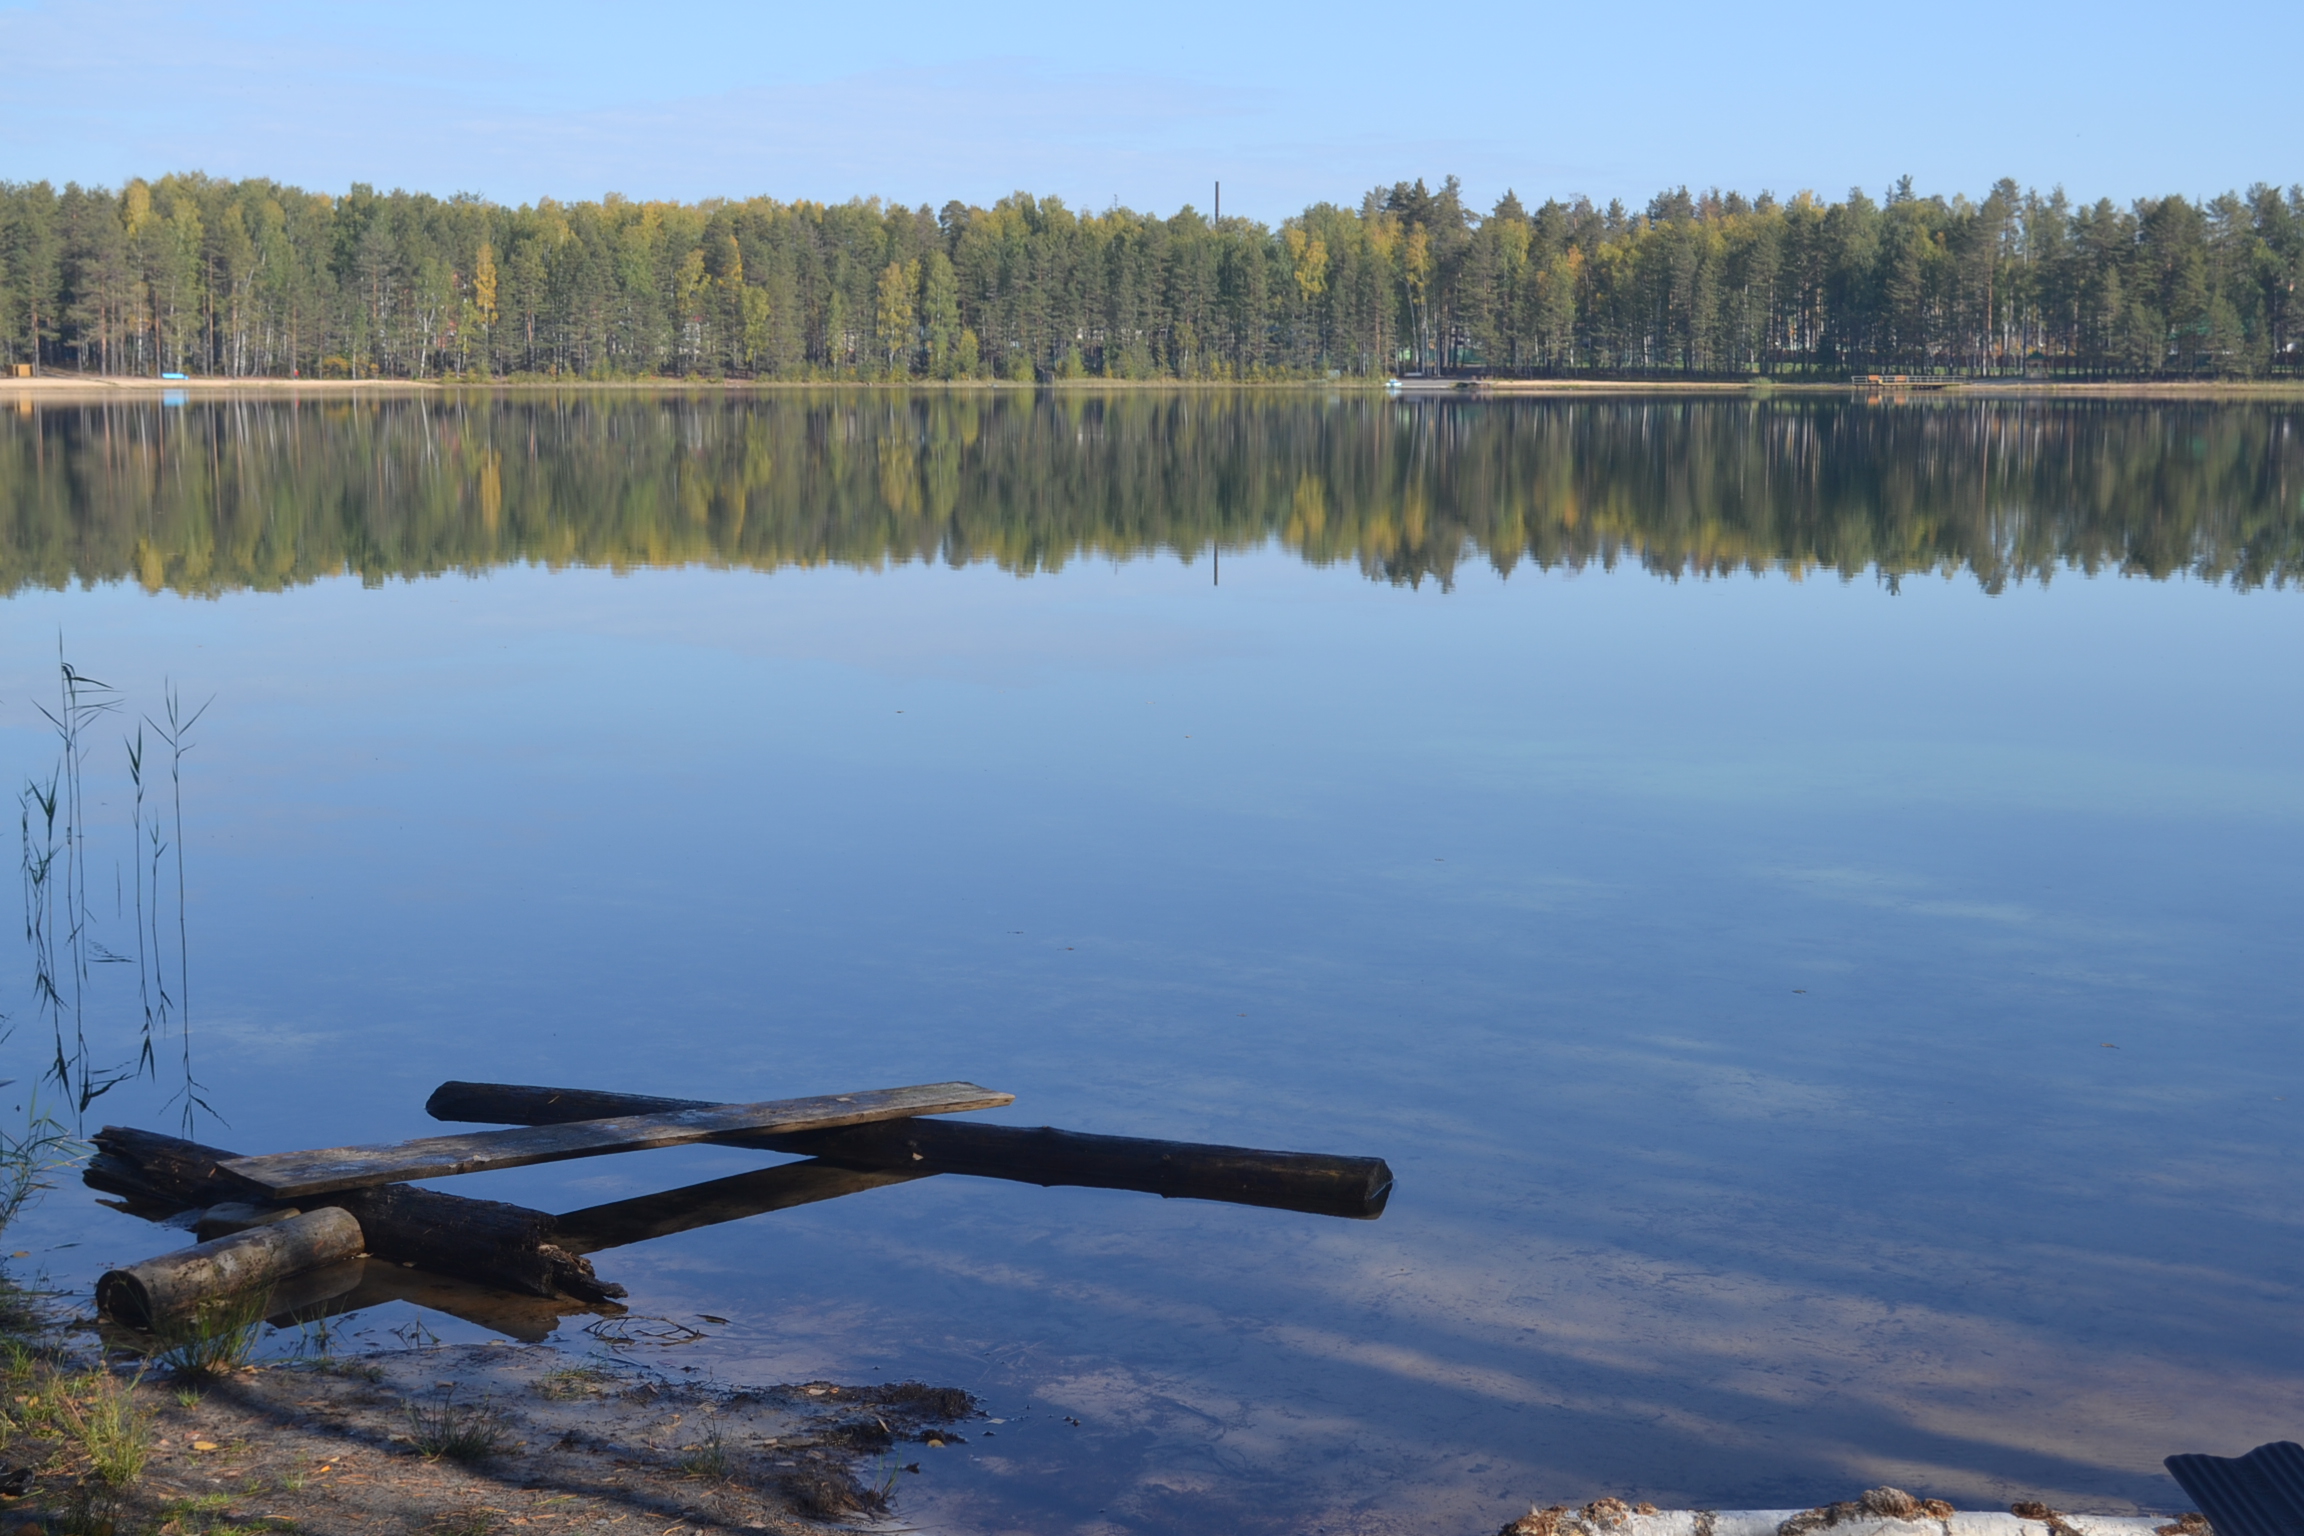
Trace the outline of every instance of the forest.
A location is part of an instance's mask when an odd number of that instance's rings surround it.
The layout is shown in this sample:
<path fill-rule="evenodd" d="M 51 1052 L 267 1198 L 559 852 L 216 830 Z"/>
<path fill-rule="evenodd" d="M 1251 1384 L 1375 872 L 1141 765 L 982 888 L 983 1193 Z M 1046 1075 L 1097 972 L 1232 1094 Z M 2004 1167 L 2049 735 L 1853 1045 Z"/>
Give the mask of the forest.
<path fill-rule="evenodd" d="M 1090 211 L 1018 192 L 988 207 L 773 201 L 498 203 L 354 186 L 340 197 L 257 180 L 171 175 L 117 189 L 0 182 L 0 361 L 50 372 L 397 379 L 1274 380 L 1449 372 L 1518 376 L 1830 378 L 1877 370 L 2055 378 L 2295 378 L 2301 371 L 2304 187 L 2084 204 L 2000 182 L 1980 199 L 1917 195 L 1907 177 L 1880 197 L 1666 192 L 1638 211 L 1579 198 L 1528 207 L 1511 193 L 1480 214 L 1452 178 L 1373 189 L 1353 207 L 1321 202 L 1273 227 L 1242 217 Z"/>
<path fill-rule="evenodd" d="M 508 566 L 779 568 L 981 562 L 1024 575 L 1087 559 L 1123 560 L 1279 547 L 1314 565 L 1352 564 L 1377 582 L 1452 584 L 1470 562 L 1502 572 L 1637 566 L 1669 579 L 1773 571 L 1846 580 L 1965 576 L 1990 592 L 2076 570 L 2264 589 L 2304 581 L 2304 411 L 2290 401 L 1926 400 L 1884 409 L 1841 395 L 1402 402 L 1275 391 L 978 391 L 928 389 L 771 393 L 456 390 L 421 396 L 28 401 L 0 421 L 0 593 L 118 581 L 191 595 L 277 589 L 351 573 L 371 584 Z"/>

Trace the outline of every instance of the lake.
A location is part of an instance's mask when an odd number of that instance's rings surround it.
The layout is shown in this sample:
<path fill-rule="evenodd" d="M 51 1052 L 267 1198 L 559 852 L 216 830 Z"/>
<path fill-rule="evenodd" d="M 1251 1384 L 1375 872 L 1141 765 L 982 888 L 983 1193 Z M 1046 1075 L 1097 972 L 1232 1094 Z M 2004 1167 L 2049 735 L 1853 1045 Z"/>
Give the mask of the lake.
<path fill-rule="evenodd" d="M 84 1121 L 178 1128 L 189 1071 L 201 1140 L 254 1152 L 431 1134 L 424 1098 L 449 1077 L 749 1100 L 964 1077 L 1015 1093 L 1004 1123 L 1384 1156 L 1399 1182 L 1377 1222 L 945 1176 L 601 1253 L 634 1308 L 705 1332 L 649 1362 L 735 1382 L 917 1378 L 969 1388 L 1001 1422 L 901 1481 L 900 1512 L 931 1532 L 1487 1532 L 1534 1504 L 1615 1495 L 1675 1506 L 1800 1507 L 1885 1482 L 1981 1508 L 2022 1496 L 2101 1513 L 2182 1506 L 2159 1458 L 2293 1436 L 2304 1405 L 2304 1059 L 2298 1055 L 2304 902 L 2304 403 L 1808 396 L 1397 401 L 1300 393 L 598 393 L 49 402 L 0 416 L 0 749 L 19 783 L 51 782 L 61 656 L 122 707 L 83 722 L 81 895 L 91 959 L 72 1015 L 40 1007 L 26 945 L 0 980 L 19 1095 L 64 1043 L 75 1074 L 134 1065 L 156 974 L 171 997 L 152 1068 L 92 1101 Z M 439 1186 L 561 1211 L 760 1166 L 762 1154 L 697 1147 L 478 1175 Z M 184 1239 L 100 1206 L 69 1177 L 13 1228 L 17 1270 L 71 1286 Z M 122 743 L 174 690 L 200 716 L 182 760 L 182 933 L 165 749 L 146 725 L 140 810 Z M 400 1301 L 349 1320 L 354 1342 L 488 1337 L 478 1325 Z"/>

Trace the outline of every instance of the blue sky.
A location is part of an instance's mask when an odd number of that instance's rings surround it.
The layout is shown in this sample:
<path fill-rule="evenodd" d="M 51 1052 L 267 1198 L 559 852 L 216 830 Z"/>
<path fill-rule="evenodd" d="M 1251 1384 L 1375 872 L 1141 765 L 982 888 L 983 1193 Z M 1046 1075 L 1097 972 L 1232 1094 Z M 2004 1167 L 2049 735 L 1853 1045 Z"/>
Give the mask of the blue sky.
<path fill-rule="evenodd" d="M 1877 193 L 1903 173 L 1926 190 L 1981 192 L 1995 177 L 2118 199 L 2304 179 L 2294 63 L 2304 42 L 2304 5 L 2239 3 L 2192 11 L 2118 4 L 1771 5 L 1490 3 L 1288 6 L 1182 0 L 1147 6 L 1065 3 L 687 4 L 224 0 L 0 0 L 0 180 L 116 182 L 175 169 L 270 176 L 333 192 L 355 181 L 504 199 L 739 195 L 987 201 L 1020 186 L 1085 206 L 1202 207 L 1221 178 L 1227 210 L 1273 220 L 1322 197 L 1349 203 L 1373 183 L 1456 172 L 1482 207 L 1510 186 L 1528 200 L 1579 193 L 1640 203 L 1665 185 Z"/>

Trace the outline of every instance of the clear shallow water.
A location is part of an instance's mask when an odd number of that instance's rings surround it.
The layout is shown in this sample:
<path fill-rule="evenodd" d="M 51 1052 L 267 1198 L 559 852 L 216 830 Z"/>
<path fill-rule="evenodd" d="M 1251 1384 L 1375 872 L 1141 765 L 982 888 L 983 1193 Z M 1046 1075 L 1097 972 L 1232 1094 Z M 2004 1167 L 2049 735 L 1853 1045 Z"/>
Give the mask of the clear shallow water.
<path fill-rule="evenodd" d="M 2181 555 L 2168 578 L 1998 580 L 2011 547 L 2137 549 L 2188 506 L 2185 550 L 2280 547 L 2298 494 L 2282 415 L 2127 408 L 2086 440 L 2177 445 L 2150 476 L 2007 492 L 1980 466 L 2001 432 L 1888 406 L 1837 423 L 1822 479 L 1904 442 L 1926 528 L 1972 490 L 1974 540 L 1949 576 L 1790 580 L 1824 530 L 1880 548 L 1897 542 L 1779 486 L 1737 524 L 1758 575 L 1687 576 L 1686 524 L 1637 514 L 1781 459 L 1664 458 L 1620 497 L 1616 567 L 1494 569 L 1498 539 L 1404 573 L 1369 556 L 1422 489 L 1426 529 L 1494 501 L 1435 482 L 1451 446 L 1533 481 L 1562 441 L 1600 461 L 1657 423 L 1540 411 L 1377 419 L 1357 405 L 1292 404 L 1228 449 L 1390 463 L 1323 515 L 1358 530 L 1323 566 L 1292 526 L 1302 472 L 1265 494 L 1178 473 L 1233 417 L 1105 423 L 1109 474 L 1057 485 L 962 457 L 953 507 L 1103 508 L 1032 558 L 952 564 L 953 543 L 856 533 L 873 505 L 893 527 L 907 496 L 867 418 L 816 402 L 873 471 L 859 486 L 807 475 L 731 504 L 832 530 L 822 549 L 734 559 L 725 514 L 675 568 L 500 565 L 418 581 L 321 575 L 327 541 L 266 512 L 282 591 L 225 579 L 19 590 L 0 610 L 0 750 L 28 773 L 54 758 L 29 701 L 52 694 L 54 645 L 149 708 L 165 674 L 216 700 L 187 773 L 196 1067 L 244 1151 L 423 1134 L 428 1090 L 450 1076 L 746 1098 L 965 1076 L 1016 1092 L 1007 1122 L 1385 1155 L 1400 1185 L 1380 1223 L 955 1179 L 928 1180 L 600 1255 L 640 1311 L 731 1319 L 678 1357 L 732 1379 L 915 1376 L 968 1386 L 1009 1422 L 905 1482 L 905 1515 L 929 1530 L 1484 1530 L 1535 1502 L 1602 1494 L 1739 1507 L 1804 1504 L 1886 1480 L 1974 1505 L 2025 1495 L 2100 1510 L 2174 1502 L 2158 1458 L 2290 1435 L 2299 1410 L 2297 984 L 2304 817 L 2295 594 L 2213 582 L 2246 562 Z M 88 575 L 260 569 L 243 521 L 82 475 L 69 496 L 27 471 L 12 439 L 18 570 L 74 529 Z M 561 1210 L 757 1165 L 749 1154 L 697 1149 L 455 1180 L 456 1189 Z M 175 1241 L 69 1190 L 49 1197 L 16 1241 L 67 1283 Z M 1148 464 L 1239 530 L 1218 585 L 1112 510 Z M 344 527 L 371 529 L 427 458 L 404 420 Z M 240 436 L 308 465 L 344 439 L 271 412 Z M 442 477 L 440 530 L 481 528 L 486 457 Z M 1061 417 L 977 425 L 1042 467 L 1065 464 Z M 119 1089 L 91 1118 L 165 1126 L 166 1083 Z M 117 766 L 99 763 L 91 824 L 126 856 Z M 622 523 L 627 554 L 682 528 L 659 507 Z M 10 1050 L 29 1077 L 45 1036 L 26 1000 Z M 754 436 L 809 439 L 771 404 Z M 673 413 L 676 442 L 731 429 Z"/>

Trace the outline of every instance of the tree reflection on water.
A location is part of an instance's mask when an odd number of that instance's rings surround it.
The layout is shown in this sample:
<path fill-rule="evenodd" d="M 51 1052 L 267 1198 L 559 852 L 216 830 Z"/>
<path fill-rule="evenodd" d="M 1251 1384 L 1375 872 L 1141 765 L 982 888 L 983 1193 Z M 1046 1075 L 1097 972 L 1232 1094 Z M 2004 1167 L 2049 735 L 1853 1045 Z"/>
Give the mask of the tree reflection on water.
<path fill-rule="evenodd" d="M 1408 402 L 1284 392 L 917 392 L 853 390 L 730 395 L 599 391 L 286 400 L 228 396 L 177 407 L 144 400 L 44 404 L 0 426 L 0 589 L 121 581 L 190 593 L 279 588 L 351 571 L 372 582 L 505 564 L 775 567 L 985 561 L 1024 574 L 1070 562 L 1280 544 L 1317 563 L 1353 562 L 1375 580 L 1448 583 L 1465 561 L 1561 568 L 1634 564 L 1669 577 L 1778 569 L 1887 577 L 1967 573 L 1990 590 L 2068 570 L 2284 586 L 2304 567 L 2304 407 L 2281 401 L 1945 399 L 1886 404 L 1834 397 L 1533 399 Z"/>

